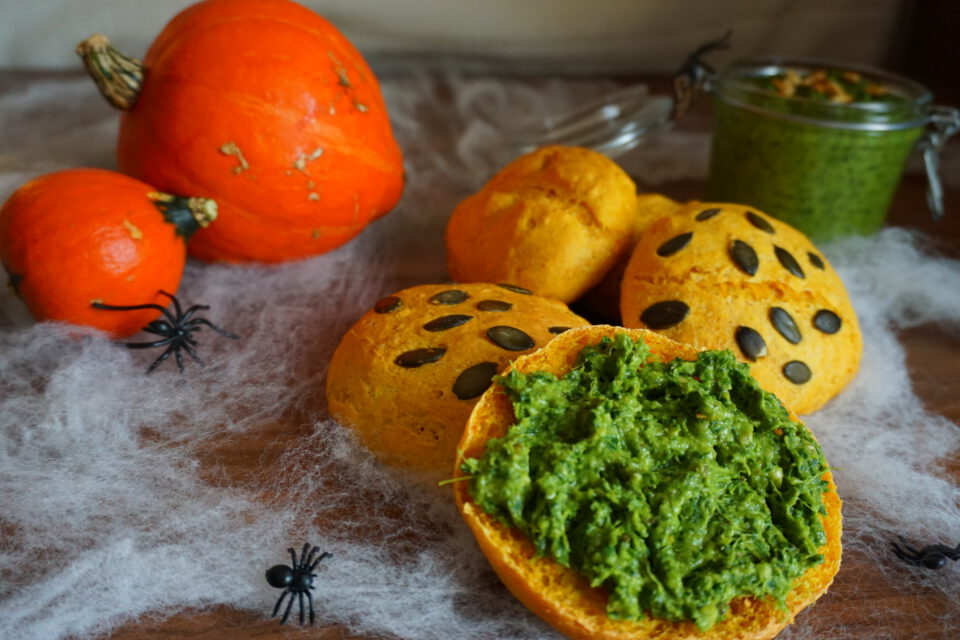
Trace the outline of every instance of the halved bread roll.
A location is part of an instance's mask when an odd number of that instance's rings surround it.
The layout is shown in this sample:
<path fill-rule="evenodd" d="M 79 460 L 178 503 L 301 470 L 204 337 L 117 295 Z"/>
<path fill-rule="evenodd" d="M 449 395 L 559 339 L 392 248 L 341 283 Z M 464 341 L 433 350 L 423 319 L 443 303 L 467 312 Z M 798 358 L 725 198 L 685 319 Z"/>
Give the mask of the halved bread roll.
<path fill-rule="evenodd" d="M 511 592 L 530 609 L 558 630 L 572 638 L 621 640 L 660 639 L 760 640 L 774 637 L 800 611 L 812 603 L 826 591 L 839 568 L 841 556 L 841 503 L 829 472 L 822 473 L 827 489 L 822 494 L 826 515 L 820 516 L 826 539 L 819 551 L 824 561 L 808 569 L 797 578 L 785 598 L 786 609 L 780 608 L 772 598 L 739 597 L 730 602 L 729 613 L 706 631 L 700 631 L 692 621 L 674 622 L 646 616 L 638 620 L 615 620 L 607 615 L 608 594 L 604 589 L 591 587 L 587 578 L 549 558 L 537 555 L 531 541 L 517 529 L 505 525 L 484 511 L 473 499 L 468 481 L 461 467 L 465 460 L 481 456 L 489 439 L 503 437 L 515 420 L 513 404 L 499 382 L 484 394 L 471 415 L 460 443 L 455 467 L 453 487 L 456 504 L 493 568 Z M 625 332 L 634 340 L 643 339 L 654 355 L 666 361 L 678 358 L 693 360 L 698 356 L 695 349 L 646 330 L 631 330 L 608 326 L 595 326 L 569 330 L 538 351 L 515 360 L 510 367 L 522 373 L 545 371 L 560 376 L 571 370 L 584 347 Z"/>

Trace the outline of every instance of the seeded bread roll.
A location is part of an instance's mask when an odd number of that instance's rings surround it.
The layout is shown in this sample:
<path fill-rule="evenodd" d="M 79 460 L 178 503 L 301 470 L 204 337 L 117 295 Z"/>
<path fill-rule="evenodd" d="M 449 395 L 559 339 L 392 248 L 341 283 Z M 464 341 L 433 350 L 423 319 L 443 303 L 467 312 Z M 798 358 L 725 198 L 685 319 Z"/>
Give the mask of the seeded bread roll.
<path fill-rule="evenodd" d="M 699 631 L 692 622 L 672 622 L 648 616 L 636 621 L 611 619 L 606 613 L 607 593 L 601 588 L 591 587 L 586 578 L 548 558 L 537 554 L 529 539 L 517 529 L 508 527 L 484 511 L 472 498 L 467 481 L 452 483 L 456 504 L 494 570 L 512 593 L 532 611 L 565 635 L 576 640 L 764 640 L 774 637 L 803 609 L 812 604 L 827 590 L 839 568 L 841 559 L 841 503 L 830 473 L 822 475 L 828 486 L 822 496 L 827 515 L 821 517 L 827 542 L 819 549 L 825 561 L 808 569 L 795 581 L 786 597 L 786 612 L 771 600 L 741 597 L 730 602 L 730 614 L 706 631 Z M 634 339 L 643 338 L 654 355 L 666 360 L 677 358 L 696 359 L 696 349 L 649 331 L 624 329 L 610 326 L 593 326 L 567 332 L 536 353 L 516 359 L 510 366 L 521 372 L 546 371 L 560 377 L 573 367 L 583 347 L 625 331 Z M 471 415 L 458 448 L 454 471 L 454 479 L 466 480 L 460 467 L 465 459 L 481 456 L 488 439 L 502 437 L 516 420 L 511 401 L 501 387 L 495 386 L 485 393 Z"/>
<path fill-rule="evenodd" d="M 438 474 L 447 474 L 463 428 L 474 405 L 493 377 L 517 356 L 537 349 L 568 328 L 586 325 L 587 321 L 570 311 L 562 302 L 532 295 L 528 290 L 510 285 L 478 284 L 433 284 L 413 287 L 381 299 L 344 335 L 332 358 L 328 373 L 326 392 L 330 414 L 340 423 L 356 430 L 362 442 L 385 463 Z"/>
<path fill-rule="evenodd" d="M 627 174 L 615 163 L 604 155 L 584 148 L 551 146 L 543 148 L 518 158 L 498 172 L 480 191 L 461 202 L 452 214 L 445 232 L 449 275 L 457 282 L 511 282 L 568 303 L 578 298 L 598 283 L 618 260 L 629 253 L 636 217 L 636 186 Z"/>
<path fill-rule="evenodd" d="M 731 349 L 740 359 L 748 363 L 755 378 L 799 415 L 816 410 L 841 391 L 856 373 L 863 348 L 857 319 L 844 286 L 834 269 L 805 235 L 788 225 L 751 208 L 735 204 L 691 202 L 648 227 L 635 248 L 622 280 L 621 299 L 622 324 L 627 327 L 648 328 L 698 348 Z"/>

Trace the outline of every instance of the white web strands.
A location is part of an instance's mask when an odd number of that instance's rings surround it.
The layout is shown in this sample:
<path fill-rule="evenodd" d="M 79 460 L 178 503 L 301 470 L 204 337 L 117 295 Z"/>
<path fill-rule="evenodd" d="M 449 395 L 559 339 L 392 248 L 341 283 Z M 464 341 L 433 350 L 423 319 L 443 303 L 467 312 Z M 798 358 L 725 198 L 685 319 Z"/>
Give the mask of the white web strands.
<path fill-rule="evenodd" d="M 318 568 L 314 603 L 321 623 L 345 625 L 352 633 L 409 638 L 538 638 L 556 635 L 501 588 L 443 491 L 383 470 L 336 425 L 326 419 L 322 389 L 327 363 L 341 335 L 372 302 L 405 286 L 446 280 L 442 232 L 451 209 L 505 161 L 491 114 L 537 114 L 606 89 L 602 83 L 431 79 L 385 78 L 383 85 L 410 176 L 400 206 L 343 248 L 317 258 L 275 267 L 232 267 L 190 263 L 180 294 L 184 302 L 210 304 L 206 317 L 243 338 L 238 342 L 200 334 L 206 368 L 191 366 L 183 377 L 169 363 L 147 378 L 142 373 L 154 355 L 121 350 L 97 335 L 67 338 L 63 326 L 33 324 L 11 292 L 0 293 L 0 633 L 7 640 L 47 640 L 98 635 L 147 614 L 155 619 L 186 608 L 225 604 L 267 616 L 278 594 L 263 580 L 266 567 L 289 561 L 284 549 L 309 541 L 334 555 Z M 898 532 L 919 543 L 960 541 L 960 491 L 943 473 L 943 461 L 958 455 L 960 429 L 926 410 L 912 391 L 897 330 L 929 322 L 960 329 L 960 264 L 932 255 L 909 233 L 890 229 L 873 238 L 822 247 L 846 281 L 864 329 L 865 355 L 859 376 L 842 395 L 806 420 L 823 444 L 845 504 L 845 562 L 867 563 L 869 580 L 896 580 L 903 590 L 921 588 L 957 595 L 955 569 L 932 573 L 907 570 L 889 553 L 888 542 Z M 86 78 L 58 76 L 27 82 L 0 95 L 0 198 L 33 175 L 74 166 L 114 167 L 115 119 Z M 624 159 L 626 169 L 649 185 L 679 177 L 705 176 L 707 137 L 678 130 Z M 791 638 L 843 638 L 844 626 L 814 607 L 784 634 Z M 227 463 L 230 447 L 264 437 L 276 443 L 253 472 L 239 475 Z M 845 598 L 857 591 L 842 571 L 829 597 Z M 960 605 L 940 613 L 944 630 L 960 625 Z M 863 611 L 862 618 L 882 630 L 885 611 Z"/>

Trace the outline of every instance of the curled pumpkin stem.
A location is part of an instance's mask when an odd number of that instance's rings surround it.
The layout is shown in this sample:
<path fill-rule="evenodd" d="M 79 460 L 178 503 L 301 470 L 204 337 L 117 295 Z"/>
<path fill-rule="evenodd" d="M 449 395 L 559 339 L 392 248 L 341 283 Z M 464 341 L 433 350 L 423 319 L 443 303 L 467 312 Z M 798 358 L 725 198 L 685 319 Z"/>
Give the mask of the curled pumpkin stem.
<path fill-rule="evenodd" d="M 112 46 L 108 38 L 101 34 L 95 34 L 78 44 L 76 50 L 100 91 L 110 104 L 117 108 L 124 109 L 131 109 L 136 102 L 142 86 L 145 68 L 140 60 L 125 56 Z"/>

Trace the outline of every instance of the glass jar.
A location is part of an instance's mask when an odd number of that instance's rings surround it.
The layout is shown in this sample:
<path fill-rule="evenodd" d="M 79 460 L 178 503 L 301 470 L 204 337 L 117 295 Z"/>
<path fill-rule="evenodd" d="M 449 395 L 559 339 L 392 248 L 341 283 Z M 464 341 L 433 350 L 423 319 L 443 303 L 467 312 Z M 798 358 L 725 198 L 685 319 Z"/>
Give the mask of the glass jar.
<path fill-rule="evenodd" d="M 884 87 L 891 95 L 889 99 L 842 103 L 809 97 L 785 96 L 772 88 L 769 79 L 790 70 L 802 77 L 819 69 L 837 68 L 820 62 L 771 59 L 742 60 L 723 69 L 711 81 L 715 115 L 707 199 L 752 205 L 797 227 L 816 241 L 873 233 L 883 225 L 893 195 L 911 153 L 919 143 L 924 153 L 930 188 L 928 200 L 935 218 L 942 214 L 942 192 L 937 175 L 937 150 L 960 125 L 960 116 L 955 109 L 933 106 L 931 93 L 920 84 L 896 74 L 844 65 L 842 69 L 858 73 L 865 82 Z"/>

